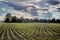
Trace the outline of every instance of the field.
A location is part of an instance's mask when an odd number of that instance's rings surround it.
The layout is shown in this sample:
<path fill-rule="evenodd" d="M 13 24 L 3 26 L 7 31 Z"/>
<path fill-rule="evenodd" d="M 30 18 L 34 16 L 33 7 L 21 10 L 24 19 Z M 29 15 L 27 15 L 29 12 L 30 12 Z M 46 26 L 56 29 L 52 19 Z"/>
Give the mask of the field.
<path fill-rule="evenodd" d="M 48 24 L 50 23 L 0 23 L 0 40 L 60 40 L 60 24 L 52 23 Z"/>

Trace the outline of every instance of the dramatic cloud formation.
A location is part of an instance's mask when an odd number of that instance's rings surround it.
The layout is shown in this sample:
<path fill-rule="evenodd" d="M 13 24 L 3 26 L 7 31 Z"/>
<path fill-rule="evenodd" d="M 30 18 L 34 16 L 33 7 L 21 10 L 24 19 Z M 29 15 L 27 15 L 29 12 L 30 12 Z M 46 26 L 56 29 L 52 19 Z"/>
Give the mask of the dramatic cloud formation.
<path fill-rule="evenodd" d="M 20 17 L 23 16 L 25 18 L 31 18 L 29 19 L 33 18 L 31 19 L 38 18 L 39 19 L 44 18 L 48 18 L 46 19 L 53 18 L 57 18 L 55 19 L 60 18 L 60 13 L 59 15 L 60 11 L 60 0 L 0 0 L 0 19 L 3 20 L 4 20 L 4 16 L 8 13 L 11 13 L 13 17 L 14 16 Z M 2 15 L 3 15 L 3 16 L 2 17 Z"/>

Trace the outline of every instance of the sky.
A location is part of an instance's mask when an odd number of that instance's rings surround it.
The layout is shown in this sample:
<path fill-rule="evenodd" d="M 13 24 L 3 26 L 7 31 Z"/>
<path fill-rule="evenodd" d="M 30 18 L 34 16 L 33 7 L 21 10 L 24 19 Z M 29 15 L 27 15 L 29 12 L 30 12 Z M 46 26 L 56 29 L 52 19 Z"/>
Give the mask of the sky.
<path fill-rule="evenodd" d="M 35 19 L 35 18 L 42 19 L 40 18 L 45 19 L 50 19 L 55 18 L 56 19 L 60 19 L 60 0 L 0 0 L 0 21 L 4 20 L 5 19 L 5 15 L 8 13 L 9 13 L 13 16 L 15 16 L 19 18 L 23 16 L 24 18 Z"/>

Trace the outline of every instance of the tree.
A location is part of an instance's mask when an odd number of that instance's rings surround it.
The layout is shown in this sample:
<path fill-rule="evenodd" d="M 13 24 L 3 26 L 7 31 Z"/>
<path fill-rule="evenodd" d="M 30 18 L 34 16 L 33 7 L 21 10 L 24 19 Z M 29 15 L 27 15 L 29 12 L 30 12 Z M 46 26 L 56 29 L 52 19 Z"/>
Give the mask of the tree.
<path fill-rule="evenodd" d="M 39 22 L 37 18 L 33 20 L 35 21 L 33 22 Z"/>
<path fill-rule="evenodd" d="M 6 16 L 5 21 L 6 22 L 8 23 L 12 21 L 12 18 L 10 13 L 9 13 L 7 14 L 6 14 L 5 18 Z"/>
<path fill-rule="evenodd" d="M 12 22 L 16 22 L 17 18 L 16 20 L 16 16 L 13 16 L 12 18 Z"/>
<path fill-rule="evenodd" d="M 22 16 L 20 19 L 20 22 L 23 22 L 24 18 Z"/>
<path fill-rule="evenodd" d="M 56 21 L 54 17 L 51 21 L 53 23 L 57 22 Z"/>

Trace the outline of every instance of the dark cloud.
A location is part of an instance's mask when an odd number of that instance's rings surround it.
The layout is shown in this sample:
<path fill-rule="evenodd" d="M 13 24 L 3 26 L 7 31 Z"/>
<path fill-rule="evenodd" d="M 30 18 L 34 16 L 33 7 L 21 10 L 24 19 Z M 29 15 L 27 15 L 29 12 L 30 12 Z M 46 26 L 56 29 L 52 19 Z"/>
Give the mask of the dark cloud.
<path fill-rule="evenodd" d="M 47 9 L 41 9 L 39 10 L 48 11 L 48 9 Z"/>
<path fill-rule="evenodd" d="M 14 2 L 12 1 L 21 2 L 39 2 L 41 0 L 5 0 L 3 1 L 7 1 Z"/>
<path fill-rule="evenodd" d="M 30 13 L 31 15 L 33 15 L 33 16 L 39 16 L 37 15 L 37 9 L 34 6 L 22 6 L 22 5 L 19 5 L 15 3 L 11 3 L 11 2 L 2 2 L 3 3 L 7 4 L 8 6 L 13 7 L 15 10 L 20 10 L 21 11 L 24 10 L 24 12 L 27 12 Z M 31 9 L 31 11 L 27 10 L 27 8 L 32 7 L 33 9 Z M 1 2 L 1 1 L 0 1 Z"/>
<path fill-rule="evenodd" d="M 2 0 L 2 3 L 4 3 L 11 7 L 12 7 L 16 10 L 26 10 L 26 7 L 24 6 L 13 3 L 9 2 L 3 2 Z M 1 1 L 0 0 L 0 2 L 1 2 Z"/>
<path fill-rule="evenodd" d="M 60 8 L 56 8 L 59 10 L 60 10 Z"/>
<path fill-rule="evenodd" d="M 3 2 L 2 0 L 2 3 L 4 3 L 11 7 L 12 7 L 16 10 L 20 10 L 20 11 L 24 10 L 24 12 L 27 12 L 34 16 L 38 16 L 37 10 L 49 11 L 47 10 L 49 9 L 38 9 L 34 6 L 33 5 L 27 6 L 23 6 L 19 4 L 8 2 Z M 31 7 L 33 8 L 31 9 L 30 10 L 30 11 L 26 9 L 30 7 Z"/>
<path fill-rule="evenodd" d="M 35 9 L 31 9 L 31 11 L 28 12 L 34 16 L 38 16 L 37 10 L 34 8 Z"/>
<path fill-rule="evenodd" d="M 60 8 L 57 8 L 57 11 L 60 12 Z"/>
<path fill-rule="evenodd" d="M 50 0 L 46 2 L 49 3 L 51 5 L 56 5 L 60 3 L 59 1 L 54 0 Z"/>

